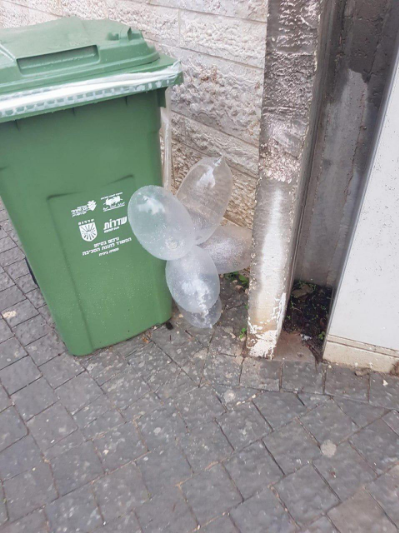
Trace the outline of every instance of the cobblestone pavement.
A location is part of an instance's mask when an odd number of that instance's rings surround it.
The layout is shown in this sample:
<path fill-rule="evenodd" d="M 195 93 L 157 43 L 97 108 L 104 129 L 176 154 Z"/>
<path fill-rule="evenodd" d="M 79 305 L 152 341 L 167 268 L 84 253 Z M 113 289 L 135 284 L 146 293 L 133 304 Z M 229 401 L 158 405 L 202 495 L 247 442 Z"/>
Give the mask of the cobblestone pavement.
<path fill-rule="evenodd" d="M 0 527 L 3 532 L 81 531 L 92 532 L 396 532 L 399 525 L 399 379 L 377 374 L 356 374 L 348 369 L 308 363 L 259 360 L 241 356 L 244 342 L 238 337 L 246 319 L 246 295 L 230 283 L 223 282 L 222 297 L 225 308 L 221 321 L 213 331 L 195 331 L 176 316 L 173 331 L 164 326 L 80 360 L 70 356 L 56 334 L 47 307 L 29 272 L 14 232 L 4 210 L 0 214 L 0 490 Z"/>

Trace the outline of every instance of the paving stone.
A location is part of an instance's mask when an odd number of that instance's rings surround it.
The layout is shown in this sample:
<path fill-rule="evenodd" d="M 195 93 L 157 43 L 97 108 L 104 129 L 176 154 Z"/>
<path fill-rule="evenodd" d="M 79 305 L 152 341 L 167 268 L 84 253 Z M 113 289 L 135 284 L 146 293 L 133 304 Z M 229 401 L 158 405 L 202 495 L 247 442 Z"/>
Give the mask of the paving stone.
<path fill-rule="evenodd" d="M 51 330 L 44 318 L 39 315 L 20 324 L 15 327 L 15 333 L 18 338 L 22 344 L 26 346 L 44 336 Z M 31 354 L 30 348 L 27 348 L 28 352 Z"/>
<path fill-rule="evenodd" d="M 19 343 L 15 338 L 11 338 L 0 344 L 0 370 L 15 362 L 27 354 L 23 347 Z"/>
<path fill-rule="evenodd" d="M 4 272 L 0 274 L 0 291 L 4 291 L 4 290 L 9 288 L 13 286 L 14 284 L 13 280 L 10 277 L 7 273 Z"/>
<path fill-rule="evenodd" d="M 2 386 L 0 384 L 0 412 L 7 408 L 11 405 L 11 400 L 6 392 Z"/>
<path fill-rule="evenodd" d="M 220 384 L 234 386 L 238 386 L 240 378 L 242 358 L 239 356 L 228 356 L 221 354 L 215 354 L 209 353 L 203 371 L 203 379 L 212 384 Z"/>
<path fill-rule="evenodd" d="M 335 401 L 339 406 L 350 418 L 360 428 L 364 427 L 373 421 L 384 415 L 387 411 L 386 409 L 378 407 L 371 406 L 370 404 L 362 403 L 355 401 L 347 399 L 343 399 L 335 398 Z"/>
<path fill-rule="evenodd" d="M 399 378 L 387 375 L 382 375 L 375 373 L 371 373 L 370 396 L 370 402 L 372 405 L 399 410 Z"/>
<path fill-rule="evenodd" d="M 155 410 L 161 408 L 162 404 L 161 400 L 153 393 L 147 393 L 146 395 L 122 411 L 123 416 L 128 420 L 138 420 L 142 416 L 146 414 L 150 413 Z"/>
<path fill-rule="evenodd" d="M 325 393 L 335 396 L 346 397 L 352 399 L 364 401 L 368 401 L 369 376 L 368 374 L 360 376 L 356 375 L 354 370 L 344 367 L 335 366 L 327 369 L 325 388 Z"/>
<path fill-rule="evenodd" d="M 73 492 L 63 497 L 56 500 L 46 507 L 46 512 L 49 522 L 51 532 L 61 533 L 86 533 L 94 530 L 102 524 L 102 519 L 92 493 L 89 489 L 84 488 Z"/>
<path fill-rule="evenodd" d="M 3 342 L 9 339 L 13 336 L 13 334 L 9 328 L 4 320 L 0 320 L 0 342 Z"/>
<path fill-rule="evenodd" d="M 75 413 L 73 417 L 79 427 L 83 429 L 89 426 L 93 422 L 110 411 L 114 410 L 114 409 L 109 399 L 106 395 L 102 395 Z M 102 432 L 106 432 L 110 429 L 108 428 Z"/>
<path fill-rule="evenodd" d="M 202 349 L 193 355 L 189 357 L 189 358 L 182 367 L 183 371 L 188 375 L 193 382 L 198 385 L 200 384 L 203 378 L 203 374 L 206 361 L 208 357 L 208 353 L 207 349 Z"/>
<path fill-rule="evenodd" d="M 328 514 L 334 524 L 341 533 L 368 533 L 397 532 L 396 527 L 392 524 L 379 505 L 366 491 L 359 491 L 355 496 L 328 512 Z"/>
<path fill-rule="evenodd" d="M 28 274 L 21 277 L 16 280 L 16 283 L 21 290 L 25 293 L 27 293 L 37 288 L 38 287 L 37 285 L 30 274 Z"/>
<path fill-rule="evenodd" d="M 385 512 L 396 525 L 399 526 L 399 465 L 397 465 L 388 472 L 377 479 L 368 486 L 369 491 L 374 498 L 381 506 Z"/>
<path fill-rule="evenodd" d="M 108 523 L 104 523 L 103 526 L 97 528 L 95 533 L 142 533 L 140 528 L 135 514 L 131 513 L 125 516 L 114 519 Z"/>
<path fill-rule="evenodd" d="M 84 370 L 74 358 L 67 353 L 64 353 L 48 361 L 39 367 L 42 373 L 48 382 L 54 389 L 82 373 Z"/>
<path fill-rule="evenodd" d="M 55 322 L 47 305 L 43 305 L 38 308 L 38 311 L 50 326 L 54 329 L 55 329 Z"/>
<path fill-rule="evenodd" d="M 323 388 L 325 372 L 325 368 L 324 364 L 316 364 L 296 362 L 286 362 L 283 364 L 282 387 L 284 390 L 302 393 L 321 394 L 323 393 Z"/>
<path fill-rule="evenodd" d="M 6 506 L 6 501 L 4 497 L 3 489 L 1 487 L 0 489 L 0 526 L 5 523 L 8 519 L 8 516 Z"/>
<path fill-rule="evenodd" d="M 210 353 L 214 355 L 218 355 L 241 356 L 244 346 L 244 341 L 237 337 L 233 334 L 227 332 L 220 326 L 216 326 L 209 348 Z"/>
<path fill-rule="evenodd" d="M 25 259 L 16 262 L 6 267 L 6 270 L 9 275 L 14 281 L 19 278 L 27 274 L 29 274 L 29 269 L 28 267 Z"/>
<path fill-rule="evenodd" d="M 0 311 L 4 311 L 7 308 L 9 308 L 21 302 L 25 299 L 24 295 L 16 285 L 12 286 L 14 287 L 10 287 L 0 292 Z"/>
<path fill-rule="evenodd" d="M 50 468 L 48 464 L 42 462 L 32 469 L 4 482 L 4 487 L 10 521 L 13 521 L 26 515 L 32 511 L 54 500 L 57 496 L 54 486 Z"/>
<path fill-rule="evenodd" d="M 202 346 L 198 340 L 184 330 L 179 329 L 178 327 L 172 330 L 168 330 L 165 325 L 162 327 L 152 330 L 151 337 L 158 347 L 178 364 L 182 366 L 187 362 L 188 358 L 201 350 Z M 144 352 L 148 352 L 146 348 Z"/>
<path fill-rule="evenodd" d="M 170 443 L 173 443 L 175 439 L 186 433 L 186 427 L 184 422 L 175 408 L 171 405 L 163 407 L 141 417 L 137 423 L 146 444 L 150 450 Z"/>
<path fill-rule="evenodd" d="M 194 512 L 197 519 L 201 525 L 220 515 L 236 506 L 242 501 L 241 496 L 235 486 L 222 466 L 218 464 L 196 475 L 181 486 L 183 493 Z"/>
<path fill-rule="evenodd" d="M 31 358 L 27 356 L 8 366 L 0 371 L 0 379 L 8 393 L 11 395 L 22 388 L 23 388 L 37 379 L 42 375 L 39 370 L 33 362 Z"/>
<path fill-rule="evenodd" d="M 13 327 L 21 323 L 38 315 L 38 311 L 34 307 L 28 299 L 24 301 L 19 303 L 12 307 L 2 311 L 2 315 L 4 319 L 5 319 L 9 326 Z"/>
<path fill-rule="evenodd" d="M 145 482 L 148 489 L 152 495 L 159 494 L 164 490 L 181 482 L 191 477 L 192 473 L 187 461 L 178 447 L 171 443 L 165 447 L 159 448 L 145 455 L 136 462 L 142 473 Z"/>
<path fill-rule="evenodd" d="M 240 380 L 240 386 L 271 391 L 279 391 L 281 371 L 281 362 L 267 360 L 263 358 L 246 358 L 243 363 L 242 372 Z"/>
<path fill-rule="evenodd" d="M 327 395 L 312 394 L 304 393 L 298 393 L 298 397 L 309 410 L 326 403 L 331 400 L 331 397 Z"/>
<path fill-rule="evenodd" d="M 135 352 L 134 354 L 128 356 L 127 359 L 130 365 L 144 378 L 148 378 L 153 372 L 158 371 L 168 365 L 172 361 L 169 357 L 163 350 L 159 348 L 153 343 L 149 343 L 149 344 Z"/>
<path fill-rule="evenodd" d="M 331 522 L 326 516 L 323 516 L 311 524 L 304 533 L 335 533 L 339 532 L 337 530 Z"/>
<path fill-rule="evenodd" d="M 276 482 L 284 475 L 272 458 L 261 441 L 257 441 L 236 454 L 228 461 L 224 464 L 228 472 L 245 499 L 260 491 L 269 485 Z"/>
<path fill-rule="evenodd" d="M 175 310 L 172 318 L 170 322 L 175 328 L 186 332 L 190 335 L 194 337 L 202 346 L 208 348 L 214 332 L 214 329 L 202 329 L 194 327 L 187 322 L 179 311 L 176 305 Z"/>
<path fill-rule="evenodd" d="M 186 392 L 196 387 L 190 378 L 180 367 L 173 363 L 171 363 L 162 369 L 153 373 L 147 380 L 148 383 L 161 399 L 165 400 L 176 394 Z"/>
<path fill-rule="evenodd" d="M 226 332 L 233 335 L 240 340 L 240 343 L 243 342 L 243 337 L 240 338 L 243 329 L 247 329 L 248 319 L 248 310 L 245 304 L 241 304 L 241 305 L 223 310 L 218 326 L 220 326 Z"/>
<path fill-rule="evenodd" d="M 75 430 L 70 434 L 52 445 L 51 447 L 44 452 L 45 458 L 50 461 L 73 448 L 83 444 L 86 440 L 81 431 L 79 430 Z"/>
<path fill-rule="evenodd" d="M 333 400 L 323 405 L 317 407 L 301 418 L 302 423 L 315 438 L 321 444 L 327 441 L 337 444 L 349 437 L 357 430 L 357 426 L 350 419 L 338 406 Z"/>
<path fill-rule="evenodd" d="M 114 429 L 101 438 L 94 440 L 94 444 L 106 470 L 112 471 L 144 454 L 147 450 L 140 438 L 135 426 L 131 423 L 127 423 L 115 429 Z"/>
<path fill-rule="evenodd" d="M 291 393 L 274 393 L 268 392 L 259 394 L 253 400 L 253 402 L 267 421 L 272 427 L 274 429 L 281 427 L 298 416 L 304 413 L 307 409 L 295 394 Z"/>
<path fill-rule="evenodd" d="M 67 409 L 73 414 L 98 397 L 103 395 L 102 391 L 88 373 L 84 372 L 78 376 L 73 378 L 58 388 L 56 389 L 56 393 Z"/>
<path fill-rule="evenodd" d="M 117 344 L 113 346 L 113 349 L 120 354 L 125 357 L 127 357 L 134 353 L 138 350 L 147 345 L 150 341 L 149 337 L 148 332 L 146 332 L 130 339 Z"/>
<path fill-rule="evenodd" d="M 52 389 L 44 378 L 39 378 L 39 379 L 30 384 L 26 387 L 13 394 L 12 399 L 22 418 L 26 421 L 43 411 L 57 401 L 57 397 Z"/>
<path fill-rule="evenodd" d="M 364 457 L 372 468 L 378 473 L 382 473 L 388 470 L 394 464 L 399 460 L 399 437 L 382 419 L 378 419 L 354 435 L 350 440 L 355 447 Z"/>
<path fill-rule="evenodd" d="M 29 419 L 28 426 L 40 448 L 44 451 L 48 449 L 56 443 L 69 435 L 76 429 L 76 425 L 71 417 L 60 403 L 55 403 L 55 404 L 30 420 Z"/>
<path fill-rule="evenodd" d="M 16 245 L 13 240 L 9 237 L 5 236 L 7 237 L 1 238 L 0 239 L 0 253 L 2 252 L 6 252 L 6 251 L 11 249 L 15 247 Z"/>
<path fill-rule="evenodd" d="M 36 466 L 42 462 L 41 453 L 31 435 L 27 435 L 0 453 L 0 477 L 4 480 L 10 479 L 28 470 L 32 470 Z"/>
<path fill-rule="evenodd" d="M 279 496 L 286 506 L 296 522 L 303 526 L 307 525 L 336 505 L 340 502 L 328 486 L 319 475 L 314 468 L 308 465 L 293 474 L 286 477 L 275 486 Z"/>
<path fill-rule="evenodd" d="M 186 502 L 177 487 L 173 487 L 162 495 L 153 498 L 138 508 L 136 513 L 144 533 L 155 533 L 159 532 L 176 533 L 185 533 L 193 531 L 197 527 L 197 523 L 192 514 Z"/>
<path fill-rule="evenodd" d="M 224 433 L 234 448 L 239 450 L 265 435 L 272 430 L 261 416 L 255 406 L 251 403 L 245 403 L 236 407 L 220 417 L 218 421 Z"/>
<path fill-rule="evenodd" d="M 36 308 L 39 308 L 45 305 L 46 303 L 40 289 L 35 289 L 26 294 L 26 296 L 32 303 Z"/>
<path fill-rule="evenodd" d="M 44 514 L 43 510 L 39 509 L 28 515 L 12 523 L 8 524 L 1 529 L 2 532 L 7 533 L 44 533 L 48 532 L 47 524 L 47 520 Z"/>
<path fill-rule="evenodd" d="M 96 498 L 106 523 L 130 513 L 131 510 L 137 508 L 150 498 L 142 478 L 134 463 L 131 463 L 99 479 L 93 486 Z"/>
<path fill-rule="evenodd" d="M 278 464 L 286 475 L 298 469 L 302 466 L 307 464 L 321 454 L 320 450 L 316 443 L 298 422 L 295 421 L 276 431 L 264 438 L 264 442 L 267 448 L 271 453 Z"/>
<path fill-rule="evenodd" d="M 340 499 L 343 501 L 347 499 L 355 493 L 359 487 L 375 479 L 376 475 L 370 467 L 354 449 L 351 445 L 346 442 L 338 446 L 334 455 L 331 457 L 324 456 L 314 461 L 314 465 Z"/>
<path fill-rule="evenodd" d="M 206 386 L 201 388 L 196 388 L 186 393 L 180 394 L 173 398 L 173 403 L 179 411 L 188 427 L 194 428 L 203 424 L 209 421 L 225 412 L 225 410 L 213 390 Z"/>
<path fill-rule="evenodd" d="M 399 436 L 399 412 L 393 411 L 392 411 L 383 417 L 384 422 L 385 421 Z"/>
<path fill-rule="evenodd" d="M 202 527 L 199 531 L 201 533 L 238 533 L 237 529 L 234 525 L 229 515 L 225 515 L 219 517 Z"/>
<path fill-rule="evenodd" d="M 256 395 L 263 392 L 259 390 L 237 386 L 228 386 L 217 384 L 213 384 L 212 388 L 214 389 L 218 396 L 221 401 L 226 408 L 231 409 L 244 403 L 253 400 Z"/>
<path fill-rule="evenodd" d="M 294 523 L 290 518 L 279 501 L 270 490 L 266 489 L 258 493 L 231 511 L 230 515 L 235 524 L 242 533 L 254 533 L 261 532 L 284 533 L 294 532 L 296 528 Z"/>
<path fill-rule="evenodd" d="M 56 333 L 50 331 L 50 333 L 41 338 L 27 346 L 27 350 L 32 358 L 38 366 L 41 366 L 53 358 L 57 356 L 62 355 L 65 351 L 65 346 Z"/>
<path fill-rule="evenodd" d="M 87 439 L 95 439 L 103 436 L 107 433 L 116 428 L 124 424 L 125 421 L 120 412 L 115 409 L 111 409 L 106 412 L 94 420 L 89 423 L 86 427 L 82 429 L 82 432 Z"/>
<path fill-rule="evenodd" d="M 103 474 L 101 463 L 91 442 L 87 442 L 79 446 L 75 447 L 55 458 L 51 462 L 53 470 L 53 474 L 60 494 L 64 495 L 95 479 Z"/>
<path fill-rule="evenodd" d="M 128 363 L 126 358 L 112 349 L 113 348 L 102 350 L 99 354 L 92 356 L 86 365 L 86 369 L 99 385 L 101 385 L 123 372 L 127 367 Z"/>
<path fill-rule="evenodd" d="M 0 266 L 4 267 L 5 268 L 14 263 L 23 260 L 25 256 L 23 252 L 20 248 L 16 247 L 1 253 L 0 254 Z"/>
<path fill-rule="evenodd" d="M 146 382 L 135 372 L 131 369 L 124 372 L 125 373 L 114 378 L 102 385 L 102 387 L 109 395 L 114 404 L 120 409 L 124 409 L 133 404 L 140 399 L 150 391 L 150 388 Z"/>
<path fill-rule="evenodd" d="M 180 444 L 192 468 L 196 471 L 204 469 L 213 463 L 221 461 L 225 459 L 231 454 L 233 450 L 220 428 L 215 422 L 210 422 L 181 437 Z"/>
<path fill-rule="evenodd" d="M 20 418 L 16 411 L 13 407 L 9 407 L 0 413 L 0 452 L 27 434 L 27 430 L 23 422 Z"/>

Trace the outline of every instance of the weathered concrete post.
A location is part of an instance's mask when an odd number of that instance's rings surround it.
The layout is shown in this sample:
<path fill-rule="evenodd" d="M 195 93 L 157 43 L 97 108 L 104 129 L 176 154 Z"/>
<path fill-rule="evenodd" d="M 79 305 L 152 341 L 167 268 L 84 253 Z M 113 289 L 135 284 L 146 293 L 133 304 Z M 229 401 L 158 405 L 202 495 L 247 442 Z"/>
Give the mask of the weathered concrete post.
<path fill-rule="evenodd" d="M 331 31 L 332 14 L 336 3 L 330 0 L 269 0 L 267 30 L 264 90 L 261 125 L 260 154 L 260 178 L 257 186 L 255 215 L 253 231 L 253 255 L 249 302 L 248 346 L 252 356 L 272 356 L 281 330 L 290 291 L 298 232 L 314 143 L 314 133 L 318 119 L 328 61 L 326 49 Z"/>

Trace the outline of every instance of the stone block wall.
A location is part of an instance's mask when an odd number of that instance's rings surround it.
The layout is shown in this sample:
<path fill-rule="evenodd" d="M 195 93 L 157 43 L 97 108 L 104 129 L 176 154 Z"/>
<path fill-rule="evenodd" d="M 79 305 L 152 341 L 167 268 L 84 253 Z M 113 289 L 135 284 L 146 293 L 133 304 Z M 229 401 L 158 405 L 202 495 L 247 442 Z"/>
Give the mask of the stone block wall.
<path fill-rule="evenodd" d="M 0 0 L 0 27 L 12 27 L 38 23 L 60 17 L 75 15 L 84 18 L 110 18 L 141 29 L 145 37 L 159 49 L 181 60 L 185 76 L 184 84 L 172 91 L 174 186 L 176 188 L 191 166 L 204 156 L 222 154 L 227 158 L 234 174 L 235 186 L 227 217 L 236 223 L 251 226 L 258 169 L 260 120 L 263 86 L 266 31 L 267 0 L 43 0 Z"/>

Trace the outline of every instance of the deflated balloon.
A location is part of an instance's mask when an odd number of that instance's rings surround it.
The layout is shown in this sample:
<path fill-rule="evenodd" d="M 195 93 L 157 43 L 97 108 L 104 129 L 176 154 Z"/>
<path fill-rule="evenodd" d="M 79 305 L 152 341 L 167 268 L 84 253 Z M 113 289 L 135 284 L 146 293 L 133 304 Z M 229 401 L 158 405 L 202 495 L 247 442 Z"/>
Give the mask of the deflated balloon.
<path fill-rule="evenodd" d="M 185 319 L 193 326 L 197 328 L 211 328 L 217 323 L 220 318 L 222 311 L 222 305 L 221 301 L 219 297 L 214 305 L 208 310 L 201 313 L 194 313 L 190 312 L 179 306 L 179 310 Z"/>
<path fill-rule="evenodd" d="M 219 274 L 225 274 L 242 270 L 250 266 L 251 258 L 251 253 L 252 233 L 249 229 L 231 224 L 228 224 L 218 227 L 214 234 L 204 243 L 200 247 L 208 252 L 214 262 Z"/>
<path fill-rule="evenodd" d="M 183 257 L 191 250 L 195 243 L 195 234 L 192 220 L 186 209 L 179 200 L 163 188 L 156 186 L 146 186 L 136 191 L 129 202 L 128 211 L 129 222 L 135 235 L 142 246 L 155 257 L 165 260 L 174 260 Z"/>

